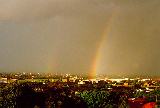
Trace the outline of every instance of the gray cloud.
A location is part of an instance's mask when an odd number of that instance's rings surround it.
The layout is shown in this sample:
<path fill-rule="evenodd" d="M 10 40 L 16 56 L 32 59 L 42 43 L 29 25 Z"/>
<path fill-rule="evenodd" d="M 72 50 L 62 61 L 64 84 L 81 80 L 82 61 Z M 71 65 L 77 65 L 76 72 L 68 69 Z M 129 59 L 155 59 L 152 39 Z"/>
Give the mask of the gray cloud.
<path fill-rule="evenodd" d="M 159 75 L 158 71 L 160 70 L 159 65 L 159 36 L 159 17 L 160 19 L 159 10 L 159 0 L 152 1 L 146 0 L 123 0 L 119 1 L 113 0 L 66 0 L 22 0 L 12 0 L 4 1 L 0 0 L 0 5 L 0 60 L 1 62 L 0 67 L 0 71 L 22 71 L 63 72 L 79 73 L 83 72 L 86 73 L 91 71 L 92 65 L 98 50 L 99 45 L 102 44 L 100 53 L 101 59 L 97 63 L 97 72 L 109 75 L 113 75 L 117 74 L 124 75 L 130 75 L 130 71 L 135 75 Z M 103 45 L 101 41 L 103 33 L 106 28 L 111 28 L 106 35 Z M 112 22 L 109 22 L 111 18 L 112 17 Z"/>
<path fill-rule="evenodd" d="M 69 16 L 73 17 L 77 16 L 78 17 L 89 17 L 94 16 L 96 17 L 100 16 L 104 16 L 104 12 L 105 13 L 113 8 L 113 3 L 107 2 L 109 4 L 102 4 L 105 2 L 98 2 L 97 0 L 93 0 L 92 2 L 89 0 L 82 1 L 80 0 L 67 0 L 69 1 L 63 0 L 59 0 L 61 1 L 55 0 L 34 0 L 36 1 L 30 0 L 11 0 L 7 1 L 0 1 L 0 19 L 3 20 L 15 20 L 19 21 L 24 20 L 40 20 L 40 19 L 53 17 L 60 16 Z"/>

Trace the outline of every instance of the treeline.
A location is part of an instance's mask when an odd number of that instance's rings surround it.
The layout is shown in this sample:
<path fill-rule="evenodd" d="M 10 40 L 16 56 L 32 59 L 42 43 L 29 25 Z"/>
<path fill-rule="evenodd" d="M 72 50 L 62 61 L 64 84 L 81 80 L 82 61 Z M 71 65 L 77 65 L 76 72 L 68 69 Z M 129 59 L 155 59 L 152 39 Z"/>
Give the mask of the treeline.
<path fill-rule="evenodd" d="M 17 83 L 13 83 L 15 84 L 10 84 L 0 89 L 0 108 L 125 108 L 129 107 L 127 102 L 129 97 L 142 97 L 146 96 L 151 98 L 147 98 L 149 102 L 150 101 L 155 101 L 155 98 L 152 97 L 159 96 L 160 94 L 160 90 L 156 90 L 152 92 L 148 93 L 142 92 L 135 92 L 134 90 L 130 89 L 124 89 L 112 90 L 110 91 L 106 89 L 100 89 L 102 88 L 96 89 L 84 90 L 83 88 L 79 88 L 79 90 L 78 90 L 73 87 L 58 85 L 50 86 L 46 84 L 40 83 L 23 83 L 19 84 Z"/>

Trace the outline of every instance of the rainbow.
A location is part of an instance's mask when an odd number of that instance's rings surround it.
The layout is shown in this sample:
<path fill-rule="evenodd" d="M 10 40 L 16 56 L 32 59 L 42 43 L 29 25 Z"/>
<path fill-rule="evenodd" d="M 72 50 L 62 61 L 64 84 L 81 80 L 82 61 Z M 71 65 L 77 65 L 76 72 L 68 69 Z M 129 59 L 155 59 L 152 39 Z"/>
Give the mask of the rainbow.
<path fill-rule="evenodd" d="M 111 25 L 114 18 L 115 18 L 116 12 L 117 11 L 113 10 L 109 18 L 103 31 L 102 30 L 101 38 L 96 48 L 96 49 L 95 53 L 96 52 L 92 62 L 92 64 L 90 68 L 90 71 L 88 73 L 88 78 L 90 79 L 94 79 L 96 78 L 96 74 L 98 70 L 98 66 L 101 60 L 101 52 L 104 45 L 106 41 L 106 38 L 111 29 Z M 49 63 L 47 64 L 49 64 L 46 70 L 47 72 L 51 72 L 55 70 L 53 69 L 59 66 L 59 64 L 58 60 L 53 60 L 55 61 L 49 60 L 48 61 Z M 58 55 L 54 55 L 58 58 Z"/>
<path fill-rule="evenodd" d="M 88 74 L 88 78 L 91 79 L 95 79 L 96 78 L 96 74 L 98 70 L 98 68 L 97 67 L 101 59 L 101 52 L 105 42 L 106 38 L 108 34 L 111 29 L 111 24 L 115 16 L 115 12 L 112 12 L 112 13 L 109 19 L 107 24 L 105 25 L 107 25 L 104 29 L 100 40 L 97 48 L 96 51 L 95 58 L 94 56 L 92 67 L 91 65 L 91 70 Z"/>
<path fill-rule="evenodd" d="M 58 60 L 59 57 L 59 55 L 54 53 L 53 57 L 50 56 L 50 57 L 48 58 L 47 63 L 48 65 L 46 66 L 46 68 L 44 69 L 46 73 L 53 73 L 54 72 L 55 75 L 55 68 L 59 67 L 59 64 L 60 64 Z M 53 58 L 53 57 L 55 57 Z"/>

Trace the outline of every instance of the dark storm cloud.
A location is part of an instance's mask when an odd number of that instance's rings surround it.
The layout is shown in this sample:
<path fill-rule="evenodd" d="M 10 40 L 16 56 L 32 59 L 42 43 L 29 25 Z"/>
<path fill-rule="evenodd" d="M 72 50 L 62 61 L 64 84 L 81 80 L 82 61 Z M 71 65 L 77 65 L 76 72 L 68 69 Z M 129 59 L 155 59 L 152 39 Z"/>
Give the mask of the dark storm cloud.
<path fill-rule="evenodd" d="M 67 2 L 64 0 L 60 1 L 54 0 L 50 0 L 46 1 L 42 0 L 38 1 L 26 0 L 23 1 L 17 0 L 15 1 L 1 2 L 0 16 L 1 24 L 1 37 L 2 42 L 0 43 L 1 53 L 1 71 L 33 71 L 68 72 L 89 72 L 97 47 L 101 38 L 100 34 L 103 32 L 103 29 L 106 24 L 107 20 L 110 15 L 113 8 L 113 4 L 104 5 L 95 1 L 90 4 L 88 1 L 83 2 L 77 1 L 72 0 Z"/>
<path fill-rule="evenodd" d="M 12 20 L 14 21 L 19 20 L 17 21 L 26 20 L 39 20 L 41 19 L 59 16 L 67 17 L 65 16 L 76 17 L 80 17 L 84 18 L 89 17 L 103 17 L 107 15 L 103 13 L 107 13 L 108 15 L 108 11 L 110 11 L 113 6 L 113 4 L 109 2 L 105 3 L 106 2 L 99 2 L 96 0 L 92 0 L 92 2 L 89 0 L 82 1 L 80 0 L 67 0 L 69 1 L 63 0 L 34 0 L 36 1 L 30 0 L 11 0 L 7 1 L 0 1 L 0 16 L 1 20 Z"/>
<path fill-rule="evenodd" d="M 119 73 L 123 75 L 127 73 L 133 72 L 133 74 L 141 74 L 145 73 L 148 75 L 159 75 L 160 68 L 159 67 L 159 40 L 160 42 L 159 33 L 159 20 L 160 16 L 159 11 L 159 0 L 149 1 L 151 0 L 122 0 L 118 1 L 110 0 L 42 0 L 10 0 L 6 1 L 2 0 L 0 2 L 0 60 L 1 62 L 0 67 L 0 71 L 39 71 L 46 72 L 44 71 L 57 72 L 75 72 L 79 73 L 82 72 L 86 73 L 92 70 L 91 68 L 99 47 L 102 44 L 100 52 L 101 58 L 97 64 L 97 69 L 98 73 L 113 74 Z M 105 42 L 101 44 L 102 35 L 106 27 L 111 29 L 109 31 L 106 35 Z M 114 17 L 111 23 L 109 22 L 113 13 Z"/>
<path fill-rule="evenodd" d="M 159 49 L 160 43 L 159 44 L 160 39 L 160 35 L 159 37 L 160 31 L 159 26 L 160 22 L 159 20 L 160 16 L 159 11 L 160 10 L 159 6 L 160 2 L 158 1 L 146 1 L 148 2 L 143 2 L 139 3 L 133 2 L 132 4 L 128 5 L 123 5 L 119 11 L 118 15 L 114 20 L 111 26 L 111 30 L 108 34 L 107 39 L 104 46 L 102 50 L 102 57 L 99 66 L 99 72 L 108 72 L 108 74 L 117 74 L 121 76 L 129 75 L 132 76 L 140 75 L 145 76 L 155 76 L 160 75 L 160 69 L 159 67 L 160 63 L 160 59 L 159 55 L 160 53 Z"/>

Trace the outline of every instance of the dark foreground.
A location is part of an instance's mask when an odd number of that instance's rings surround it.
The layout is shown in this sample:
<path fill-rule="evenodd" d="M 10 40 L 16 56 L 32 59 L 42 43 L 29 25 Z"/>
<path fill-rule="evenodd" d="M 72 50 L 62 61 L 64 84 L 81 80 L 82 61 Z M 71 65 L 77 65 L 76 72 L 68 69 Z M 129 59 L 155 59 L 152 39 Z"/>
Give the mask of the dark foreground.
<path fill-rule="evenodd" d="M 126 107 L 135 108 L 153 108 L 149 106 L 151 106 L 155 107 L 155 104 L 158 104 L 157 99 L 159 98 L 160 92 L 158 89 L 148 93 L 140 87 L 132 87 L 116 86 L 112 86 L 106 83 L 97 84 L 93 84 L 89 83 L 81 85 L 74 83 L 67 83 L 57 82 L 53 83 L 49 82 L 44 83 L 34 82 L 30 82 L 20 83 L 14 82 L 16 83 L 8 84 L 1 84 L 0 104 L 0 108 L 128 108 Z M 147 106 L 147 103 L 149 107 L 145 107 L 143 106 Z M 137 91 L 140 90 L 142 91 Z"/>

